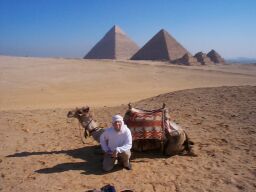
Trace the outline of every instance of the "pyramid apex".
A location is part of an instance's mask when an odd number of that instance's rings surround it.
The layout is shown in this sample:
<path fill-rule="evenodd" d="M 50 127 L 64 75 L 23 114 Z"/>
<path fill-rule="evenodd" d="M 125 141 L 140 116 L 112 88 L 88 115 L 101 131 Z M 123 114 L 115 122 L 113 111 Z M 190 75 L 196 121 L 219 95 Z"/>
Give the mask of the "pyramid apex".
<path fill-rule="evenodd" d="M 111 29 L 111 31 L 116 32 L 114 33 L 119 33 L 124 34 L 124 33 L 118 25 L 114 25 Z"/>
<path fill-rule="evenodd" d="M 213 49 L 210 49 L 212 50 L 208 53 L 218 53 Z"/>
<path fill-rule="evenodd" d="M 195 55 L 195 57 L 201 55 L 205 55 L 205 52 L 204 54 L 201 50 L 199 53 L 198 51 Z"/>
<path fill-rule="evenodd" d="M 208 52 L 207 56 L 211 56 L 215 55 L 220 56 L 218 52 L 216 52 L 213 48 L 212 50 Z"/>
<path fill-rule="evenodd" d="M 168 33 L 165 29 L 161 29 L 158 33 Z"/>

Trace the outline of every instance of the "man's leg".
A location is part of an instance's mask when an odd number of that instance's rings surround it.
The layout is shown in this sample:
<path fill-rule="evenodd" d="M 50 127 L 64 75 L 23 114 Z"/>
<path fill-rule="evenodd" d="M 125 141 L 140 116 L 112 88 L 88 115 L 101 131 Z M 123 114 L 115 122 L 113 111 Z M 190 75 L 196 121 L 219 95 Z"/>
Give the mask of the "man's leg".
<path fill-rule="evenodd" d="M 129 168 L 130 166 L 129 160 L 131 155 L 131 154 L 130 150 L 128 150 L 124 152 L 117 155 L 119 156 L 122 163 L 124 167 Z"/>
<path fill-rule="evenodd" d="M 113 158 L 111 157 L 113 156 L 105 154 L 104 156 L 103 165 L 103 169 L 104 171 L 108 171 L 112 170 L 115 164 L 115 160 L 117 159 Z"/>

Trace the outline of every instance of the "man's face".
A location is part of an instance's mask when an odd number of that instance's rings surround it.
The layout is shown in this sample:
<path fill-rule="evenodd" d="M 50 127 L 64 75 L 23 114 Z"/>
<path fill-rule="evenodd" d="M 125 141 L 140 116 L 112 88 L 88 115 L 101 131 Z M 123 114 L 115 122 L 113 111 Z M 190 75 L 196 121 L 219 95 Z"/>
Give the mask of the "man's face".
<path fill-rule="evenodd" d="M 115 121 L 114 123 L 113 121 L 113 126 L 116 131 L 119 132 L 121 130 L 122 122 L 120 121 Z"/>

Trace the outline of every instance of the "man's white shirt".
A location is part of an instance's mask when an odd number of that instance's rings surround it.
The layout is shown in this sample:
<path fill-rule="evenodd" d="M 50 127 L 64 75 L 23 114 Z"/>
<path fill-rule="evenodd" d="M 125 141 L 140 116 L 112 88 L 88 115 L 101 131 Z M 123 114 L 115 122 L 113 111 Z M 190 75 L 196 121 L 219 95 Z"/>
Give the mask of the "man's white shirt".
<path fill-rule="evenodd" d="M 124 124 L 122 124 L 122 126 L 119 132 L 118 132 L 112 127 L 106 129 L 100 137 L 100 142 L 102 149 L 106 152 L 114 152 L 115 150 L 119 153 L 121 153 L 131 149 L 132 147 L 132 137 L 131 132 L 128 127 Z"/>

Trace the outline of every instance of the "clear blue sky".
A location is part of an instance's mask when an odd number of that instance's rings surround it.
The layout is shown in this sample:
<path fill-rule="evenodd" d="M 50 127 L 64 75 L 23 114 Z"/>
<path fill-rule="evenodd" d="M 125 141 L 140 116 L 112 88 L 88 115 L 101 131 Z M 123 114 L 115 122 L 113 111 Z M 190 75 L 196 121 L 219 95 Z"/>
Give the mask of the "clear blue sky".
<path fill-rule="evenodd" d="M 69 57 L 83 57 L 98 40 L 116 23 L 122 30 L 140 46 L 142 46 L 154 35 L 162 28 L 166 29 L 171 35 L 193 54 L 199 51 L 207 52 L 213 48 L 226 58 L 237 57 L 252 57 L 256 58 L 256 0 L 125 0 L 13 0 L 0 0 L 0 55 L 32 56 Z"/>

